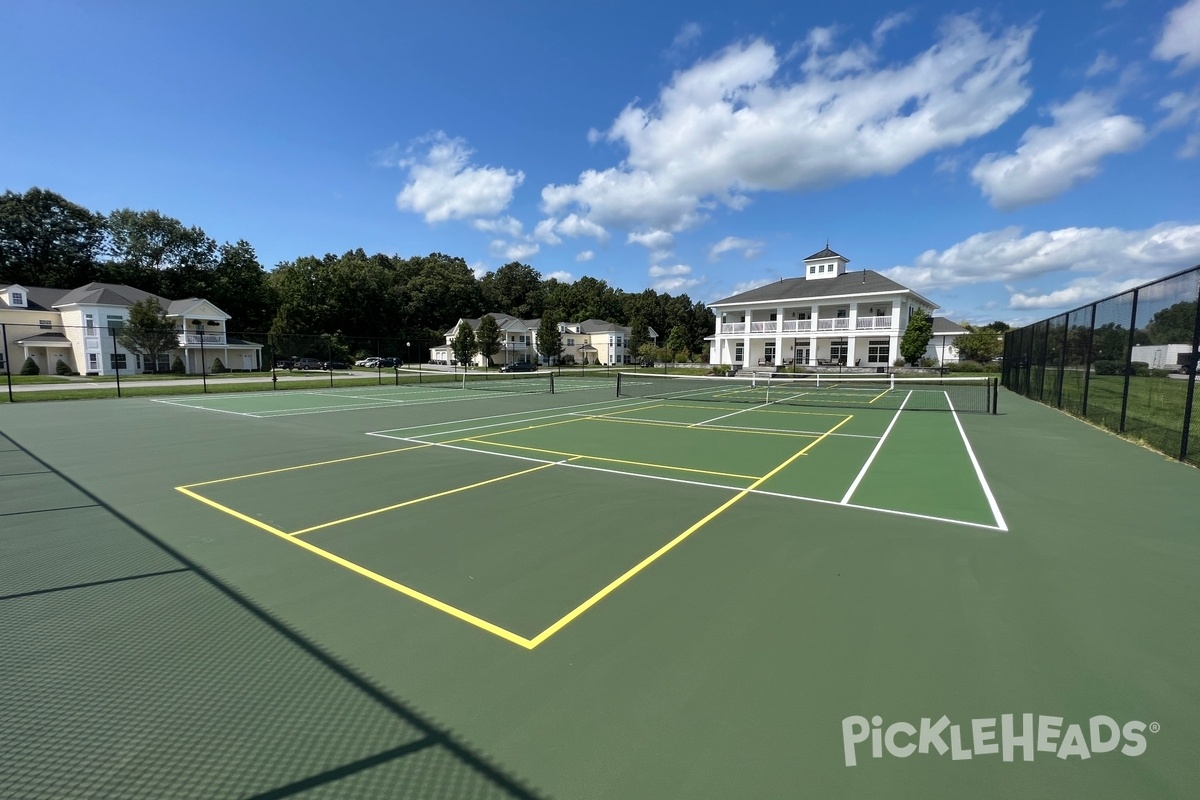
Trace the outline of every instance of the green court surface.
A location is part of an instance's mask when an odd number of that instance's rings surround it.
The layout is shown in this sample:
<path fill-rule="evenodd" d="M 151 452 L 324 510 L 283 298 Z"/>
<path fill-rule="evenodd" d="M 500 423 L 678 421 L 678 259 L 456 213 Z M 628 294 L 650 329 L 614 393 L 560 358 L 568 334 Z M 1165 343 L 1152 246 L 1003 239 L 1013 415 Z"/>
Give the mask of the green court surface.
<path fill-rule="evenodd" d="M 1186 797 L 1199 782 L 1200 634 L 1200 473 L 1004 391 L 996 414 L 909 409 L 892 393 L 798 401 L 799 392 L 713 391 L 694 397 L 617 397 L 613 381 L 559 378 L 552 393 L 478 392 L 444 384 L 6 405 L 0 414 L 0 798 L 424 797 L 439 798 Z"/>

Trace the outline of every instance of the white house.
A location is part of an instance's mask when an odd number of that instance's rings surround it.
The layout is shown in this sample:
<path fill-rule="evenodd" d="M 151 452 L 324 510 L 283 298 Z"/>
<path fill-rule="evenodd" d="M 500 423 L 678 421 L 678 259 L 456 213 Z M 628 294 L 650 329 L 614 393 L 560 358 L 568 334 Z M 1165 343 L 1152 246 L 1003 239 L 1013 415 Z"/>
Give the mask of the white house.
<path fill-rule="evenodd" d="M 227 336 L 226 324 L 230 316 L 206 300 L 195 298 L 171 301 L 126 285 L 92 283 L 70 290 L 12 285 L 0 286 L 0 321 L 6 341 L 0 347 L 0 369 L 19 370 L 27 358 L 34 360 L 43 374 L 53 374 L 59 359 L 73 372 L 104 376 L 120 371 L 168 372 L 176 356 L 182 360 L 187 373 L 211 372 L 217 359 L 228 371 L 262 370 L 261 355 L 263 346 Z M 127 322 L 130 305 L 154 297 L 179 330 L 177 347 L 161 355 L 156 366 L 124 348 L 114 334 Z"/>
<path fill-rule="evenodd" d="M 912 314 L 919 308 L 932 315 L 937 305 L 915 291 L 871 270 L 848 271 L 849 260 L 828 247 L 804 260 L 805 275 L 768 284 L 709 304 L 717 318 L 710 354 L 710 363 L 749 367 L 805 365 L 887 368 L 899 357 L 899 341 Z"/>
<path fill-rule="evenodd" d="M 959 353 L 954 340 L 970 331 L 945 317 L 935 316 L 932 320 L 932 328 L 933 336 L 927 347 L 926 356 L 940 364 L 957 363 L 960 359 Z"/>
<path fill-rule="evenodd" d="M 631 328 L 598 319 L 591 319 L 581 322 L 563 322 L 558 325 L 563 347 L 563 360 L 571 359 L 578 363 L 621 364 L 634 363 L 636 356 L 629 347 Z M 493 356 L 493 362 L 508 363 L 519 361 L 542 362 L 536 347 L 541 319 L 523 320 L 504 314 L 494 312 L 489 314 L 496 321 L 501 333 L 501 351 Z M 466 324 L 474 332 L 478 330 L 480 319 L 461 318 L 444 334 L 445 342 L 430 349 L 431 363 L 450 364 L 455 362 L 452 344 L 461 326 Z M 485 359 L 477 354 L 471 362 L 477 366 L 484 366 Z M 651 328 L 649 334 L 652 341 L 657 340 L 657 333 Z"/>

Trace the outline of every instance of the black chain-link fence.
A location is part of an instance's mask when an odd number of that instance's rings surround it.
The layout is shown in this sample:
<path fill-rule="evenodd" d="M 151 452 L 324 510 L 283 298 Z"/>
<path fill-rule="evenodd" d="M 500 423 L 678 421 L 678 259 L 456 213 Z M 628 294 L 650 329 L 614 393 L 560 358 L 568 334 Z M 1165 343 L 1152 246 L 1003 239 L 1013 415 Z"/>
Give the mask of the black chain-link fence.
<path fill-rule="evenodd" d="M 1003 385 L 1010 390 L 1065 411 L 1200 467 L 1200 425 L 1192 425 L 1200 344 L 1200 265 L 1055 317 L 1005 334 Z"/>

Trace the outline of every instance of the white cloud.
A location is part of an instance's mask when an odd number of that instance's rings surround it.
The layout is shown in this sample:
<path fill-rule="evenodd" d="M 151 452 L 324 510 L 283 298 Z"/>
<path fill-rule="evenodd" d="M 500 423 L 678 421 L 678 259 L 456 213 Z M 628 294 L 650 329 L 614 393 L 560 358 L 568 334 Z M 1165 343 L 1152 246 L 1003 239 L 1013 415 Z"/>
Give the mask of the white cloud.
<path fill-rule="evenodd" d="M 490 243 L 490 252 L 494 256 L 506 259 L 508 262 L 521 261 L 539 252 L 540 248 L 538 244 L 525 241 L 508 242 L 503 240 L 495 240 Z"/>
<path fill-rule="evenodd" d="M 480 280 L 487 274 L 488 268 L 482 263 L 478 262 L 469 266 L 475 279 Z"/>
<path fill-rule="evenodd" d="M 760 241 L 730 236 L 723 239 L 711 247 L 708 257 L 709 261 L 714 262 L 718 260 L 723 253 L 735 250 L 741 250 L 744 258 L 749 259 L 755 257 L 761 250 L 764 243 Z"/>
<path fill-rule="evenodd" d="M 1166 111 L 1167 115 L 1156 126 L 1156 130 L 1177 127 L 1189 124 L 1195 125 L 1200 119 L 1200 90 L 1189 94 L 1175 92 L 1159 100 L 1159 108 Z M 1200 130 L 1193 130 L 1188 133 L 1184 145 L 1176 154 L 1181 158 L 1191 158 L 1200 153 Z"/>
<path fill-rule="evenodd" d="M 657 265 L 651 267 L 649 270 L 650 277 L 655 278 L 674 276 L 688 275 L 693 271 L 690 266 L 679 264 L 680 265 L 666 266 Z"/>
<path fill-rule="evenodd" d="M 994 206 L 1005 211 L 1050 200 L 1080 182 L 1096 175 L 1104 157 L 1138 148 L 1145 139 L 1146 129 L 1131 117 L 1112 114 L 1112 101 L 1088 92 L 1080 92 L 1070 100 L 1049 110 L 1055 125 L 1048 127 L 1030 127 L 1023 136 L 1021 145 L 1013 155 L 987 154 L 973 168 L 971 175 Z"/>
<path fill-rule="evenodd" d="M 595 256 L 594 252 L 590 250 L 586 250 L 578 253 L 574 259 L 578 262 L 587 262 L 593 260 Z"/>
<path fill-rule="evenodd" d="M 1100 51 L 1093 62 L 1085 72 L 1085 76 L 1089 78 L 1115 70 L 1119 65 L 1119 60 L 1103 51 Z"/>
<path fill-rule="evenodd" d="M 1168 14 L 1162 35 L 1152 51 L 1154 57 L 1167 62 L 1179 58 L 1181 70 L 1200 65 L 1200 0 L 1189 0 L 1182 5 L 1174 9 Z"/>
<path fill-rule="evenodd" d="M 561 219 L 550 217 L 539 222 L 535 228 L 534 237 L 549 244 L 560 244 L 562 240 L 560 234 L 574 238 L 585 236 L 591 236 L 601 243 L 608 242 L 609 234 L 604 228 L 589 220 L 580 217 L 576 214 L 572 213 Z"/>
<path fill-rule="evenodd" d="M 1050 231 L 1038 231 L 1025 235 L 1016 227 L 976 234 L 940 252 L 931 250 L 921 254 L 912 265 L 882 270 L 887 277 L 917 290 L 945 288 L 985 283 L 1025 284 L 1060 273 L 1071 278 L 1065 285 L 1051 290 L 1009 288 L 1011 307 L 1030 308 L 1066 307 L 1102 297 L 1200 262 L 1200 225 L 1164 223 L 1148 229 L 1130 230 L 1115 228 L 1067 228 Z"/>
<path fill-rule="evenodd" d="M 702 31 L 700 24 L 693 22 L 687 22 L 681 28 L 674 38 L 666 53 L 667 58 L 674 60 L 681 57 L 686 50 L 700 38 Z"/>
<path fill-rule="evenodd" d="M 815 189 L 869 176 L 893 174 L 927 154 L 993 131 L 1026 103 L 1031 90 L 1024 84 L 1032 27 L 987 33 L 972 18 L 960 17 L 948 21 L 935 44 L 906 62 L 875 68 L 875 45 L 855 44 L 837 52 L 830 30 L 812 31 L 805 45 L 808 52 L 797 75 L 787 73 L 775 47 L 759 39 L 737 44 L 676 74 L 654 104 L 626 106 L 603 136 L 626 147 L 629 155 L 618 167 L 583 172 L 575 184 L 547 185 L 542 191 L 542 208 L 552 216 L 572 210 L 600 226 L 677 232 L 698 224 L 719 203 L 734 209 L 745 208 L 753 192 Z M 904 19 L 894 15 L 876 27 L 878 39 Z"/>
<path fill-rule="evenodd" d="M 509 172 L 503 168 L 470 166 L 469 160 L 473 152 L 462 138 L 448 138 L 445 133 L 439 131 L 419 141 L 420 145 L 429 143 L 429 150 L 422 156 L 410 157 L 396 162 L 398 166 L 408 168 L 408 181 L 395 199 L 399 209 L 421 214 L 427 223 L 436 223 L 452 219 L 496 216 L 508 206 L 515 190 L 524 180 L 523 171 Z"/>
<path fill-rule="evenodd" d="M 506 216 L 496 219 L 478 219 L 472 220 L 472 225 L 478 230 L 489 233 L 500 234 L 515 238 L 522 234 L 523 227 L 520 221 L 510 216 Z"/>
<path fill-rule="evenodd" d="M 676 292 L 688 290 L 703 283 L 703 278 L 691 278 L 692 269 L 689 265 L 677 264 L 670 266 L 657 265 L 650 267 L 648 275 L 653 279 L 652 288 L 661 292 Z"/>
<path fill-rule="evenodd" d="M 632 244 L 638 244 L 650 250 L 650 257 L 652 262 L 660 261 L 670 256 L 674 245 L 674 237 L 671 233 L 661 230 L 648 230 L 650 231 L 635 232 L 628 234 L 627 243 Z"/>
<path fill-rule="evenodd" d="M 553 279 L 563 283 L 572 283 L 574 280 L 572 273 L 563 270 L 559 270 L 550 273 L 544 277 L 546 280 Z"/>
<path fill-rule="evenodd" d="M 733 296 L 773 282 L 778 279 L 768 277 L 767 278 L 755 279 L 738 283 L 734 285 L 730 291 L 728 296 Z"/>

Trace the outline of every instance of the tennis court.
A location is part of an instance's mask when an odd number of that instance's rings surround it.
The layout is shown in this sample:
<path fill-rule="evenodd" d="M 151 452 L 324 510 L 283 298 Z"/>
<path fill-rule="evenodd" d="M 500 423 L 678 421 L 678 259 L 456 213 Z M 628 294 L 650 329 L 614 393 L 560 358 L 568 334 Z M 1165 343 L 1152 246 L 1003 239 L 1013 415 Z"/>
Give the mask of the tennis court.
<path fill-rule="evenodd" d="M 1 626 L 17 634 L 0 657 L 0 698 L 13 712 L 3 729 L 0 794 L 17 797 L 671 797 L 1182 796 L 1194 784 L 1200 612 L 1193 584 L 1200 561 L 1198 473 L 978 380 L 678 378 L 642 373 L 606 380 L 529 373 L 490 379 L 117 401 L 17 404 L 4 408 Z M 1058 730 L 1025 749 L 1020 729 L 1058 718 Z M 1107 745 L 1106 719 L 1116 723 L 1132 756 Z M 1079 757 L 1070 726 L 1079 725 L 1088 757 Z"/>

